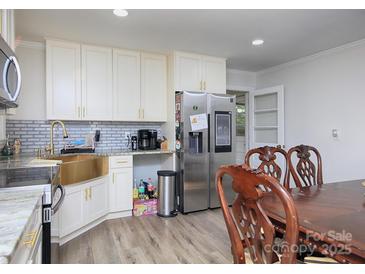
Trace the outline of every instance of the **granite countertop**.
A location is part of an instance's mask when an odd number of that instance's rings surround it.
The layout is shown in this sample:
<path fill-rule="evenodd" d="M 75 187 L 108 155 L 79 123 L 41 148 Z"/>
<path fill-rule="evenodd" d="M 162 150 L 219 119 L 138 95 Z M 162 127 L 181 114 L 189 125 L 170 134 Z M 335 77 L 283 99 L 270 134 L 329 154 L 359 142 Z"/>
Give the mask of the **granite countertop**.
<path fill-rule="evenodd" d="M 7 263 L 11 261 L 11 257 L 16 249 L 17 245 L 36 206 L 40 204 L 43 193 L 43 189 L 35 188 L 31 189 L 19 188 L 14 188 L 0 190 L 0 263 Z"/>
<path fill-rule="evenodd" d="M 38 163 L 39 164 L 32 164 L 32 160 L 36 159 L 35 155 L 29 154 L 18 154 L 20 155 L 4 156 L 0 156 L 0 170 L 9 169 L 27 168 L 40 167 L 49 167 L 52 165 L 44 163 L 43 165 Z M 57 166 L 57 164 L 53 164 L 53 166 Z"/>
<path fill-rule="evenodd" d="M 115 156 L 134 155 L 138 155 L 157 154 L 171 154 L 175 152 L 176 151 L 170 150 L 158 150 L 160 149 L 154 150 L 137 150 L 137 151 L 118 149 L 120 150 L 116 150 L 110 149 L 112 150 L 104 149 L 100 149 L 99 151 L 97 148 L 95 153 L 102 156 Z"/>
<path fill-rule="evenodd" d="M 21 154 L 9 156 L 0 156 L 0 170 L 5 169 L 28 168 L 37 167 L 49 167 L 49 164 L 44 164 L 44 166 L 40 164 L 32 164 L 31 161 L 37 158 L 33 154 L 25 153 L 21 153 Z M 58 154 L 54 155 L 58 157 L 60 156 L 84 154 L 90 154 L 100 156 L 113 156 L 134 155 L 140 155 L 163 154 L 172 154 L 176 152 L 172 150 L 139 150 L 135 151 L 123 149 L 96 149 L 95 153 L 88 153 Z M 58 166 L 55 163 L 54 166 Z"/>

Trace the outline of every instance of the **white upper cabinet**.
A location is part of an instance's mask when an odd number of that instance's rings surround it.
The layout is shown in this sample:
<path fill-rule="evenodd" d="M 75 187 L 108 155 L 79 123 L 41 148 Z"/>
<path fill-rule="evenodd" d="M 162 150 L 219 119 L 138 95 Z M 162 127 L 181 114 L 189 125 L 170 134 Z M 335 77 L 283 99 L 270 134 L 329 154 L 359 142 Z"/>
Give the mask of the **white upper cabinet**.
<path fill-rule="evenodd" d="M 113 100 L 112 95 L 112 49 L 110 48 L 82 45 L 82 118 L 86 120 L 112 120 L 112 104 Z"/>
<path fill-rule="evenodd" d="M 74 120 L 81 119 L 81 88 L 80 71 L 81 67 L 80 56 L 80 44 L 66 42 L 46 40 L 46 79 L 47 115 L 47 119 L 55 119 Z"/>
<path fill-rule="evenodd" d="M 46 45 L 47 105 L 47 119 L 111 121 L 150 121 L 162 122 L 166 121 L 167 111 L 167 59 L 165 55 L 144 53 L 134 51 L 86 45 L 61 41 L 47 40 Z"/>
<path fill-rule="evenodd" d="M 10 9 L 1 9 L 0 12 L 0 29 L 1 35 L 3 38 L 14 51 L 15 49 L 15 39 L 14 14 L 14 10 Z"/>
<path fill-rule="evenodd" d="M 141 58 L 141 109 L 142 113 L 141 114 L 143 121 L 166 121 L 167 111 L 167 58 L 163 55 L 142 53 Z"/>
<path fill-rule="evenodd" d="M 226 94 L 226 59 L 182 52 L 174 52 L 174 72 L 175 90 L 182 91 L 182 90 L 189 91 L 202 91 L 212 93 L 219 93 Z"/>
<path fill-rule="evenodd" d="M 140 53 L 135 51 L 129 51 L 125 50 L 113 49 L 113 120 L 126 121 L 136 121 L 140 120 L 140 102 L 141 98 L 140 93 Z"/>
<path fill-rule="evenodd" d="M 203 81 L 203 90 L 208 92 L 215 93 L 221 93 L 226 94 L 226 60 L 221 58 L 207 57 L 202 57 L 202 64 L 203 68 L 202 73 L 203 73 L 202 77 Z"/>
<path fill-rule="evenodd" d="M 180 53 L 175 55 L 175 90 L 180 91 L 198 91 L 202 90 L 202 76 L 201 59 L 200 55 L 185 53 Z"/>

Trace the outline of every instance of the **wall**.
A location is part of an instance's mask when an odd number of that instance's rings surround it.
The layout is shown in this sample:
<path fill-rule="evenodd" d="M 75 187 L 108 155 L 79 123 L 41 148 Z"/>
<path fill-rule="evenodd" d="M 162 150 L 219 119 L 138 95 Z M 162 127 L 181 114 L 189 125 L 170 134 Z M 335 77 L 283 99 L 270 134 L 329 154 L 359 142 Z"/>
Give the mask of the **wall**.
<path fill-rule="evenodd" d="M 285 142 L 288 148 L 301 143 L 314 145 L 321 153 L 324 165 L 324 177 L 327 182 L 365 178 L 365 170 L 363 166 L 363 149 L 365 138 L 365 109 L 364 105 L 365 99 L 365 41 L 327 51 L 319 54 L 257 73 L 257 87 L 261 88 L 284 84 L 285 92 Z M 332 129 L 339 129 L 339 139 L 335 140 L 330 133 Z"/>
<path fill-rule="evenodd" d="M 256 86 L 256 73 L 247 71 L 244 71 L 232 69 L 227 69 L 227 88 L 228 90 L 249 91 L 254 90 Z"/>
<path fill-rule="evenodd" d="M 126 133 L 128 132 L 132 135 L 136 135 L 138 129 L 155 129 L 158 133 L 158 137 L 161 137 L 161 130 L 160 123 L 144 123 L 144 124 L 128 122 L 97 122 L 75 121 L 66 121 L 65 124 L 69 138 L 63 140 L 62 130 L 60 126 L 56 125 L 54 132 L 54 138 L 55 150 L 58 151 L 67 143 L 73 140 L 84 139 L 89 133 L 94 135 L 96 130 L 100 130 L 100 142 L 97 143 L 97 149 L 101 150 L 105 149 L 109 150 L 114 149 L 127 149 L 127 142 L 128 142 Z M 43 120 L 8 120 L 6 125 L 10 140 L 14 140 L 16 138 L 20 138 L 22 145 L 22 153 L 34 153 L 39 148 L 45 148 L 50 142 L 50 122 Z"/>

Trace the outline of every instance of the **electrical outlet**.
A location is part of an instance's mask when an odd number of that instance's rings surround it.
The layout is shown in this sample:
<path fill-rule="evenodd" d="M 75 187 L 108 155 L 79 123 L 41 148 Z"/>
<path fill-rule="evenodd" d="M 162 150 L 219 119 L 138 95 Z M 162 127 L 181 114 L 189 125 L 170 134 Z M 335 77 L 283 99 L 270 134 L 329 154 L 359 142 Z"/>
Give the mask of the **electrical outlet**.
<path fill-rule="evenodd" d="M 338 140 L 339 138 L 339 130 L 337 129 L 332 129 L 332 135 L 333 139 Z"/>
<path fill-rule="evenodd" d="M 125 132 L 125 138 L 129 138 L 128 137 L 130 138 L 131 137 L 130 132 Z"/>

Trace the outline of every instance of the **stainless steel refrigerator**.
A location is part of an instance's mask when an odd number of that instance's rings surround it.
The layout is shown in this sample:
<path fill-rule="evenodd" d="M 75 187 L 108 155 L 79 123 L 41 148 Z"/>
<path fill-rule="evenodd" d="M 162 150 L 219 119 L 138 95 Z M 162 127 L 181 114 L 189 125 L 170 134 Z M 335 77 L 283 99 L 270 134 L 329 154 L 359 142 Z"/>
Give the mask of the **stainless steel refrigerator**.
<path fill-rule="evenodd" d="M 211 94 L 199 92 L 182 91 L 176 93 L 175 101 L 176 138 L 177 169 L 178 173 L 177 180 L 177 201 L 180 212 L 187 213 L 206 209 L 220 207 L 216 191 L 215 173 L 221 165 L 235 164 L 236 111 L 235 113 L 236 100 L 235 96 L 218 94 Z M 228 178 L 225 178 L 224 187 L 225 194 L 229 202 L 233 202 L 234 194 L 231 188 Z"/>

